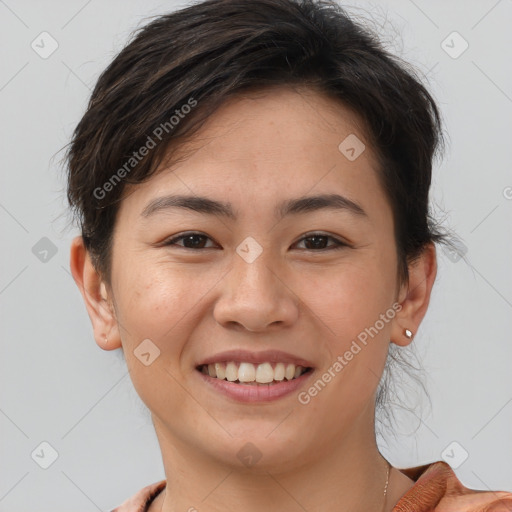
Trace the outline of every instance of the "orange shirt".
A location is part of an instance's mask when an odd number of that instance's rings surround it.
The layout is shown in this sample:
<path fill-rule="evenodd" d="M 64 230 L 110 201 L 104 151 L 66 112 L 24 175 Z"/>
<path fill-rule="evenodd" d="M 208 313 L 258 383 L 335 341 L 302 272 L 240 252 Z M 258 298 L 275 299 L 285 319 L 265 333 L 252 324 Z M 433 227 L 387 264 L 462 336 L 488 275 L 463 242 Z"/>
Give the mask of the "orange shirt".
<path fill-rule="evenodd" d="M 512 493 L 503 491 L 483 491 L 469 489 L 462 485 L 449 465 L 443 461 L 439 461 L 426 465 L 399 470 L 416 483 L 403 495 L 393 508 L 393 512 L 512 512 Z M 110 512 L 147 512 L 149 505 L 166 486 L 166 479 L 144 488 Z"/>

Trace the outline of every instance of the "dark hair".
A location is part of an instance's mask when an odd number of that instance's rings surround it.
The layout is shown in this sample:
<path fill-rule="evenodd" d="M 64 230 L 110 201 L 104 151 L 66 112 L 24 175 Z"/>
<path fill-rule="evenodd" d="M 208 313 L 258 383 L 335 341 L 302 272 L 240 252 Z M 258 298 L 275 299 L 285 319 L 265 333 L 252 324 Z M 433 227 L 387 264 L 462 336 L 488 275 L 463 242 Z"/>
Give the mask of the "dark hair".
<path fill-rule="evenodd" d="M 419 256 L 426 245 L 432 242 L 446 242 L 446 237 L 436 226 L 428 210 L 433 158 L 443 142 L 440 115 L 433 98 L 408 66 L 384 49 L 377 36 L 355 21 L 335 2 L 307 0 L 206 0 L 155 19 L 137 31 L 132 40 L 99 77 L 84 115 L 76 128 L 66 156 L 69 164 L 68 199 L 79 221 L 85 244 L 98 271 L 109 283 L 111 244 L 116 215 L 125 185 L 141 183 L 153 174 L 170 148 L 186 140 L 226 100 L 247 91 L 287 85 L 311 88 L 352 109 L 363 122 L 368 143 L 380 161 L 379 178 L 390 202 L 394 217 L 400 283 L 408 280 L 407 264 Z"/>

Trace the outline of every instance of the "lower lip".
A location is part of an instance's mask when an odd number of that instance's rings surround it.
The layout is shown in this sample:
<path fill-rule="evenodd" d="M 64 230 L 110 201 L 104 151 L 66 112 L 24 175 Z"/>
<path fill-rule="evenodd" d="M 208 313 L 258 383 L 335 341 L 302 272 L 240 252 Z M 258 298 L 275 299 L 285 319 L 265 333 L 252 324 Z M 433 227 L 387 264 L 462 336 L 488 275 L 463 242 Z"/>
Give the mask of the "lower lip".
<path fill-rule="evenodd" d="M 289 381 L 284 380 L 278 383 L 253 385 L 239 384 L 225 380 L 214 378 L 197 370 L 198 375 L 202 378 L 204 382 L 211 386 L 217 391 L 237 401 L 246 403 L 263 402 L 269 402 L 274 401 L 291 394 L 303 385 L 309 379 L 313 372 L 311 369 L 297 378 Z"/>

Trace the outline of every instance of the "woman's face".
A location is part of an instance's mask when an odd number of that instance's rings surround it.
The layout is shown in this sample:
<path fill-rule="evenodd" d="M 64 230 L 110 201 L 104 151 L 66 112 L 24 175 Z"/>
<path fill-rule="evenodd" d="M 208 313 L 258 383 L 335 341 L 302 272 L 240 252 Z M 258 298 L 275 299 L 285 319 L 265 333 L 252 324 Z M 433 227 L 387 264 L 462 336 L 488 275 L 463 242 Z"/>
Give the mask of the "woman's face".
<path fill-rule="evenodd" d="M 297 92 L 282 88 L 230 101 L 214 114 L 193 139 L 197 150 L 172 167 L 162 170 L 145 183 L 126 189 L 116 222 L 112 256 L 111 292 L 123 350 L 136 390 L 150 410 L 161 442 L 184 447 L 221 462 L 240 465 L 246 455 L 261 459 L 258 465 L 276 468 L 304 464 L 328 454 L 345 439 L 373 431 L 374 396 L 385 362 L 390 339 L 397 330 L 397 258 L 391 209 L 378 181 L 375 157 L 356 119 L 348 109 L 310 91 Z M 281 379 L 278 383 L 257 385 L 231 382 L 204 375 L 197 367 L 207 362 L 223 364 L 234 361 L 227 373 L 252 380 L 253 367 L 261 379 Z M 313 368 L 295 381 L 281 376 L 292 361 Z M 319 200 L 302 203 L 296 208 L 286 208 L 295 201 L 316 196 L 331 197 L 331 207 Z M 189 208 L 172 205 L 171 196 L 188 197 Z M 231 211 L 231 215 L 211 206 L 215 201 Z"/>

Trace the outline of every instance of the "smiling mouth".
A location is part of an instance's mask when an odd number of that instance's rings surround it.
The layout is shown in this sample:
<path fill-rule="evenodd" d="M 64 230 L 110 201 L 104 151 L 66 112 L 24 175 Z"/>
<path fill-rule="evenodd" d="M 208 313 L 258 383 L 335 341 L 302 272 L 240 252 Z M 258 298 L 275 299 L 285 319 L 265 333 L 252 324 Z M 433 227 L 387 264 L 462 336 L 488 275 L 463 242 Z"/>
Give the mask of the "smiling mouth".
<path fill-rule="evenodd" d="M 312 367 L 305 367 L 288 363 L 274 363 L 266 362 L 259 364 L 232 361 L 225 363 L 223 362 L 200 365 L 196 369 L 202 373 L 216 379 L 232 382 L 237 384 L 254 385 L 262 385 L 277 384 L 284 381 L 290 381 L 298 378 L 304 374 L 312 371 Z"/>

